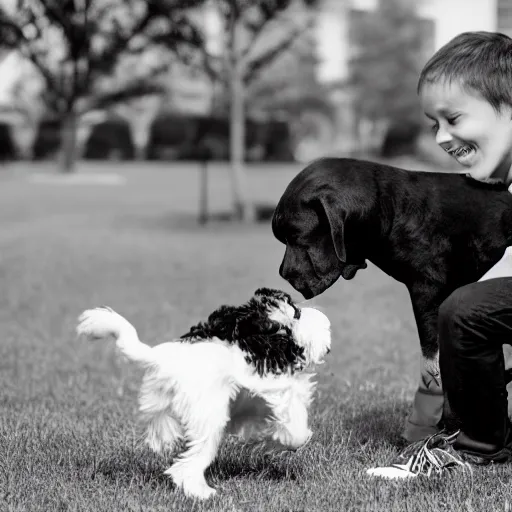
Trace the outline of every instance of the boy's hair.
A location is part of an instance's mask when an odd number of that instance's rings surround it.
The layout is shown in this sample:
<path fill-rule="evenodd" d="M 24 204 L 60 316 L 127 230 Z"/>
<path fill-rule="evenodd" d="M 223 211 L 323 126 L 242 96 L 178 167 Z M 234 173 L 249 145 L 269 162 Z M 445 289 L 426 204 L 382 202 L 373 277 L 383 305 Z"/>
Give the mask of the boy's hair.
<path fill-rule="evenodd" d="M 478 32 L 465 32 L 458 35 L 438 50 L 426 64 L 420 74 L 417 89 L 419 94 L 425 84 L 445 81 L 449 83 L 456 81 L 460 86 L 468 88 L 479 93 L 498 111 L 503 104 L 512 106 L 512 39 L 505 34 L 494 32 L 476 31 Z"/>

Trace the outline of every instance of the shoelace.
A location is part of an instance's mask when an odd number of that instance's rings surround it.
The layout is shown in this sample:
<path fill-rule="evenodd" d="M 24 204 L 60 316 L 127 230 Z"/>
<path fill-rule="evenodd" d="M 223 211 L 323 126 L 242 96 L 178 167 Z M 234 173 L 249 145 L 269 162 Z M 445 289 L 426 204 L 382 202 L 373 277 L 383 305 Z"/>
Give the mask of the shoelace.
<path fill-rule="evenodd" d="M 452 447 L 453 444 L 460 432 L 459 430 L 451 434 L 447 434 L 442 431 L 431 436 L 425 440 L 414 443 L 406 447 L 399 455 L 399 459 L 404 461 L 404 464 L 393 464 L 393 466 L 410 472 L 416 475 L 423 474 L 429 476 L 433 473 L 441 473 L 445 470 L 451 469 L 457 467 L 462 467 L 462 469 L 471 471 L 471 466 L 465 461 L 461 457 Z"/>

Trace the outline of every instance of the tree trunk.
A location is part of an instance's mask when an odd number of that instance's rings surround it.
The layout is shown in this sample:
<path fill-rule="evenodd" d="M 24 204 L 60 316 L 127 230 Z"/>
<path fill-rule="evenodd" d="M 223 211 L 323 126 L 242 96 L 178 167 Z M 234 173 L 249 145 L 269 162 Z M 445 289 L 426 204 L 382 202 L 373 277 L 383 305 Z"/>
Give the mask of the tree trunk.
<path fill-rule="evenodd" d="M 37 130 L 38 126 L 36 122 L 28 121 L 21 124 L 14 124 L 12 128 L 17 149 L 20 157 L 25 160 L 32 160 L 34 143 L 37 135 Z"/>
<path fill-rule="evenodd" d="M 199 205 L 199 224 L 206 224 L 208 220 L 208 160 L 204 159 L 200 164 L 200 182 Z"/>
<path fill-rule="evenodd" d="M 95 123 L 87 122 L 84 118 L 80 118 L 82 119 L 76 121 L 75 134 L 75 147 L 74 151 L 75 157 L 75 161 L 84 157 L 86 150 L 86 145 L 88 141 L 94 126 L 99 123 Z"/>
<path fill-rule="evenodd" d="M 246 192 L 245 146 L 245 90 L 242 75 L 241 63 L 236 57 L 231 72 L 231 91 L 230 126 L 230 153 L 231 175 L 234 213 L 236 220 L 253 221 L 253 206 L 247 197 Z"/>
<path fill-rule="evenodd" d="M 145 161 L 146 159 L 147 146 L 145 145 L 139 145 L 135 144 L 134 151 L 134 159 L 137 161 Z"/>
<path fill-rule="evenodd" d="M 152 117 L 149 121 L 149 123 L 147 119 L 139 119 L 137 123 L 137 119 L 131 119 L 130 122 L 134 146 L 134 156 L 136 160 L 141 161 L 146 160 L 147 151 L 147 147 L 149 139 L 150 131 L 150 125 L 152 120 Z"/>
<path fill-rule="evenodd" d="M 64 116 L 61 128 L 61 171 L 65 173 L 69 173 L 74 171 L 77 153 L 77 117 L 72 111 Z"/>

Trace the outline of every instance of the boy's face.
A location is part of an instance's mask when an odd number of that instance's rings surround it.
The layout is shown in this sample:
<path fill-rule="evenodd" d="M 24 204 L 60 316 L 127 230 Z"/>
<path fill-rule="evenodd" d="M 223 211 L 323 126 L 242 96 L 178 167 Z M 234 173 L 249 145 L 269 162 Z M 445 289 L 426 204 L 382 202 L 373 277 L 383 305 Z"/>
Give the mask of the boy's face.
<path fill-rule="evenodd" d="M 471 176 L 479 181 L 501 181 L 510 184 L 512 180 L 512 107 L 502 106 L 498 112 L 477 92 L 471 92 L 455 83 L 438 82 L 424 84 L 420 92 L 420 100 L 426 116 L 432 121 L 432 129 L 438 145 L 447 152 L 460 164 L 468 169 Z"/>

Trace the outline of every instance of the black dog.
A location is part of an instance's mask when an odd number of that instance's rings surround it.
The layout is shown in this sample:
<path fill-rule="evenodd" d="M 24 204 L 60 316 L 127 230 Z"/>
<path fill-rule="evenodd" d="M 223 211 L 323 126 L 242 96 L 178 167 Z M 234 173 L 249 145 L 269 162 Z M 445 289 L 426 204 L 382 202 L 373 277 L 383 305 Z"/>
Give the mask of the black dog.
<path fill-rule="evenodd" d="M 307 299 L 319 295 L 336 282 L 338 278 L 352 279 L 358 270 L 366 267 L 366 259 L 407 287 L 412 303 L 423 355 L 426 360 L 433 360 L 438 353 L 437 330 L 438 308 L 445 298 L 458 287 L 478 280 L 502 257 L 506 247 L 512 244 L 512 196 L 503 185 L 484 184 L 458 174 L 409 171 L 366 161 L 340 158 L 324 158 L 310 164 L 293 179 L 282 196 L 274 213 L 272 227 L 275 237 L 287 246 L 279 272 L 281 276 Z"/>

